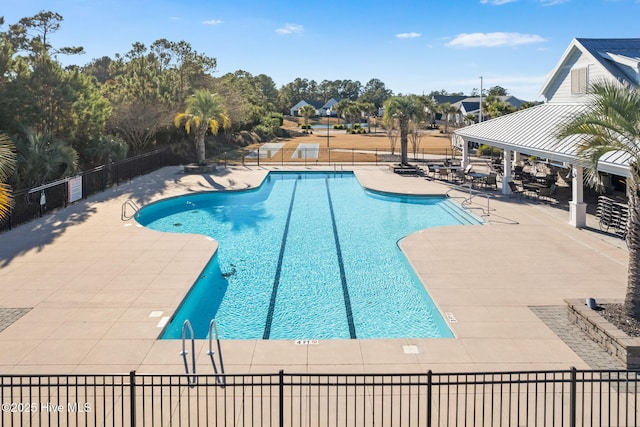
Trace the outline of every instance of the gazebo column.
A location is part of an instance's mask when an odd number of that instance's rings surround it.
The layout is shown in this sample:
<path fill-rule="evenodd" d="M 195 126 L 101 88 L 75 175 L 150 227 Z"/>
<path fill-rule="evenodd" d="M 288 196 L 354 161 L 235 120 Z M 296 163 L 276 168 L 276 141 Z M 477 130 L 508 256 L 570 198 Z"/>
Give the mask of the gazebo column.
<path fill-rule="evenodd" d="M 515 152 L 514 155 L 513 164 L 514 166 L 518 164 L 520 162 L 522 158 L 522 154 L 519 152 Z"/>
<path fill-rule="evenodd" d="M 508 183 L 512 180 L 512 173 L 511 175 L 512 167 L 512 150 L 504 149 L 503 158 L 503 166 L 502 189 L 502 194 L 511 194 L 511 189 Z"/>
<path fill-rule="evenodd" d="M 461 165 L 464 169 L 469 163 L 469 143 L 464 139 L 458 136 L 462 141 L 461 146 L 462 144 L 462 152 Z"/>
<path fill-rule="evenodd" d="M 586 209 L 587 205 L 583 201 L 583 167 L 574 165 L 572 171 L 572 199 L 569 203 L 570 211 L 570 218 L 569 223 L 576 228 L 581 228 L 586 226 Z"/>

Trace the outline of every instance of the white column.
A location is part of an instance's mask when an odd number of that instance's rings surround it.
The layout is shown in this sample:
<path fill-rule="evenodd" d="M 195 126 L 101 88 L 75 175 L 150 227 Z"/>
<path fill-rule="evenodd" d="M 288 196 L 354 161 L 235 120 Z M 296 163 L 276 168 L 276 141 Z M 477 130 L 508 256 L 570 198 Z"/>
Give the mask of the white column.
<path fill-rule="evenodd" d="M 513 160 L 513 164 L 514 166 L 518 164 L 521 160 L 522 155 L 521 154 L 520 152 L 515 152 L 514 158 Z"/>
<path fill-rule="evenodd" d="M 464 139 L 461 136 L 462 142 L 462 154 L 461 165 L 464 169 L 469 163 L 469 153 L 468 142 Z"/>
<path fill-rule="evenodd" d="M 583 167 L 574 165 L 572 169 L 572 199 L 569 203 L 570 211 L 570 218 L 569 223 L 576 228 L 581 228 L 586 226 L 586 203 L 583 202 Z"/>
<path fill-rule="evenodd" d="M 502 194 L 511 194 L 511 189 L 508 183 L 512 180 L 512 173 L 511 175 L 512 167 L 512 151 L 507 149 L 504 150 L 503 165 L 503 171 L 504 171 L 502 179 Z"/>

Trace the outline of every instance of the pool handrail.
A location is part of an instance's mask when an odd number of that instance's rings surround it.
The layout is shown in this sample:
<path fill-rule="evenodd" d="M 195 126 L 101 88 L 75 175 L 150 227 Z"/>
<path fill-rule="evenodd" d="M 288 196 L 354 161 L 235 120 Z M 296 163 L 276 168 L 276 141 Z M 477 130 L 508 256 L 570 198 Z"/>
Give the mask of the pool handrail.
<path fill-rule="evenodd" d="M 211 360 L 216 377 L 216 380 L 223 388 L 225 384 L 224 370 L 224 366 L 222 358 L 222 354 L 219 336 L 215 319 L 211 319 L 209 327 L 209 350 L 207 353 Z M 218 352 L 218 356 L 222 377 L 218 376 L 218 371 L 216 363 L 215 363 L 213 347 L 213 333 L 215 333 L 215 337 L 217 344 Z"/>
<path fill-rule="evenodd" d="M 473 188 L 471 184 L 460 184 L 450 188 L 445 194 L 446 197 L 452 198 L 449 194 L 450 192 L 455 190 L 465 192 L 468 190 L 468 196 L 460 204 L 464 209 L 471 210 L 472 208 L 468 206 L 471 204 L 473 198 L 479 195 L 481 196 L 485 196 L 487 201 L 486 209 L 481 207 L 480 208 L 483 212 L 482 216 L 490 216 L 491 209 L 490 206 L 490 199 L 495 196 Z"/>
<path fill-rule="evenodd" d="M 180 354 L 183 358 L 184 363 L 185 367 L 185 371 L 188 378 L 188 382 L 191 387 L 195 386 L 197 381 L 196 372 L 195 342 L 194 332 L 190 322 L 187 318 L 183 323 L 182 328 L 182 350 Z M 186 349 L 186 335 L 188 329 L 190 336 L 191 341 L 192 363 L 192 377 L 189 377 L 189 369 L 187 361 L 187 356 L 188 352 Z"/>

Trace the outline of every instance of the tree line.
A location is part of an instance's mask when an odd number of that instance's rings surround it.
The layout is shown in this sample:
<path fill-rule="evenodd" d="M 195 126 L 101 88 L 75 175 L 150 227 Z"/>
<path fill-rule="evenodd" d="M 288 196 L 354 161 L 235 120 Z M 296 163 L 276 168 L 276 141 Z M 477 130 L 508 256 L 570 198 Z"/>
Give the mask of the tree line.
<path fill-rule="evenodd" d="M 84 48 L 77 46 L 55 46 L 55 33 L 62 27 L 63 17 L 56 12 L 42 11 L 8 26 L 0 16 L 0 132 L 4 146 L 10 146 L 9 155 L 0 150 L 0 163 L 13 165 L 9 174 L 6 167 L 0 166 L 0 176 L 16 190 L 28 188 L 75 173 L 79 170 L 145 152 L 156 146 L 191 139 L 184 125 L 189 121 L 174 121 L 178 115 L 187 112 L 190 98 L 199 91 L 207 91 L 224 105 L 224 125 L 221 129 L 228 143 L 234 142 L 229 136 L 244 130 L 256 131 L 263 139 L 278 136 L 281 129 L 283 115 L 300 100 L 341 100 L 340 108 L 345 115 L 357 115 L 356 109 L 363 109 L 365 114 L 373 114 L 394 94 L 381 80 L 373 78 L 365 84 L 353 80 L 317 81 L 299 78 L 278 88 L 272 78 L 264 74 L 254 75 L 242 70 L 215 77 L 217 59 L 197 51 L 186 41 L 157 40 L 149 45 L 134 41 L 129 51 L 95 59 L 84 65 L 63 66 L 58 57 L 84 53 Z"/>

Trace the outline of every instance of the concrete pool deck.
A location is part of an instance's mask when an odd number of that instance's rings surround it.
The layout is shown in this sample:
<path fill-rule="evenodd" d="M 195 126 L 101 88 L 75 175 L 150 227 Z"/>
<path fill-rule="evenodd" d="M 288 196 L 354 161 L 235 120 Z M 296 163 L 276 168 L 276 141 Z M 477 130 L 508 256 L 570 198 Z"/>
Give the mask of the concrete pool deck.
<path fill-rule="evenodd" d="M 185 175 L 179 167 L 167 167 L 0 234 L 0 307 L 25 310 L 6 310 L 7 316 L 0 316 L 0 369 L 3 374 L 64 373 L 184 373 L 180 340 L 157 340 L 163 320 L 172 314 L 217 247 L 216 242 L 202 236 L 161 233 L 138 226 L 134 221 L 121 219 L 132 212 L 125 202 L 130 199 L 140 206 L 162 198 L 200 191 L 245 189 L 259 185 L 269 170 L 290 170 L 294 168 L 231 167 L 209 175 Z M 495 191 L 486 191 L 492 195 L 487 225 L 443 227 L 419 231 L 402 240 L 401 245 L 441 312 L 448 317 L 455 339 L 334 340 L 302 345 L 293 341 L 259 341 L 226 340 L 221 343 L 225 373 L 274 373 L 282 369 L 291 373 L 391 373 L 488 371 L 591 368 L 587 358 L 559 336 L 540 313 L 548 309 L 562 309 L 565 298 L 624 298 L 626 284 L 628 254 L 623 241 L 588 229 L 578 230 L 568 225 L 568 212 L 543 203 L 504 196 Z M 415 194 L 445 194 L 451 187 L 437 181 L 395 175 L 385 166 L 352 167 L 362 185 L 376 190 Z M 206 339 L 196 341 L 197 373 L 214 373 Z M 486 198 L 480 197 L 474 207 L 478 216 L 486 206 Z M 454 190 L 450 196 L 462 195 Z"/>

